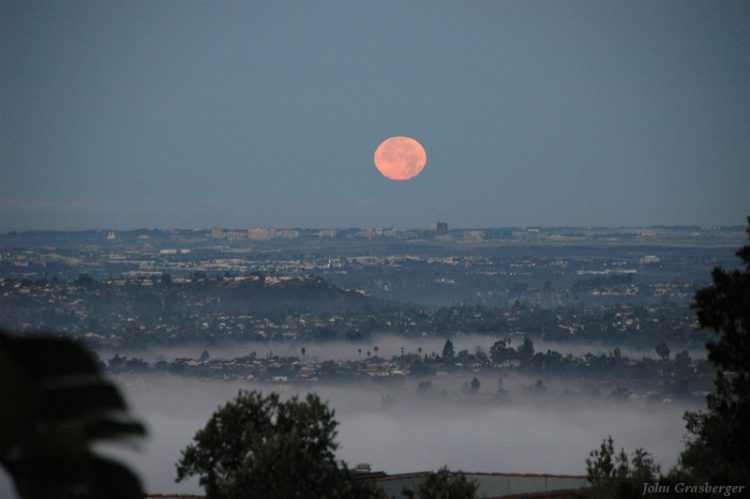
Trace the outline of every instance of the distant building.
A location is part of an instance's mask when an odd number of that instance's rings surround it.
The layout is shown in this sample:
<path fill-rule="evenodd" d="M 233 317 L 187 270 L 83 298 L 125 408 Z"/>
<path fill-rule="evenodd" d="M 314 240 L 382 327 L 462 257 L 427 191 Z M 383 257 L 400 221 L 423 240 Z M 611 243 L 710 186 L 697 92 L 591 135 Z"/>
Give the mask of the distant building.
<path fill-rule="evenodd" d="M 439 222 L 436 227 L 437 235 L 444 235 L 448 233 L 448 224 L 445 222 Z"/>
<path fill-rule="evenodd" d="M 639 259 L 639 262 L 641 265 L 652 264 L 660 263 L 662 259 L 657 256 L 653 255 L 646 255 Z"/>
<path fill-rule="evenodd" d="M 225 235 L 227 240 L 231 241 L 235 241 L 239 240 L 244 239 L 248 236 L 245 232 L 233 231 L 228 231 Z"/>
<path fill-rule="evenodd" d="M 223 229 L 221 228 L 215 227 L 217 228 L 212 228 L 211 231 L 210 237 L 213 239 L 223 239 L 224 235 L 223 234 Z"/>
<path fill-rule="evenodd" d="M 269 240 L 277 237 L 277 232 L 275 228 L 256 228 L 248 230 L 249 237 L 251 240 L 262 241 Z"/>
<path fill-rule="evenodd" d="M 277 237 L 283 238 L 286 239 L 295 239 L 299 237 L 300 236 L 300 232 L 296 230 L 280 230 L 282 231 L 277 231 Z"/>
<path fill-rule="evenodd" d="M 392 228 L 369 228 L 361 230 L 357 234 L 357 236 L 360 237 L 371 239 L 379 237 L 393 237 L 396 235 L 396 231 Z"/>
<path fill-rule="evenodd" d="M 527 237 L 529 241 L 534 242 L 539 242 L 540 240 L 540 229 L 527 229 Z"/>
<path fill-rule="evenodd" d="M 189 254 L 191 253 L 191 249 L 187 248 L 175 249 L 177 248 L 164 248 L 166 249 L 162 249 L 158 252 L 162 255 L 175 255 L 179 253 L 180 254 Z"/>
<path fill-rule="evenodd" d="M 116 239 L 116 235 L 114 231 L 109 231 L 107 234 L 106 239 L 111 241 Z"/>
<path fill-rule="evenodd" d="M 463 238 L 464 240 L 475 241 L 481 241 L 484 239 L 484 235 L 482 231 L 477 230 L 473 230 L 471 231 L 465 231 L 463 234 Z"/>

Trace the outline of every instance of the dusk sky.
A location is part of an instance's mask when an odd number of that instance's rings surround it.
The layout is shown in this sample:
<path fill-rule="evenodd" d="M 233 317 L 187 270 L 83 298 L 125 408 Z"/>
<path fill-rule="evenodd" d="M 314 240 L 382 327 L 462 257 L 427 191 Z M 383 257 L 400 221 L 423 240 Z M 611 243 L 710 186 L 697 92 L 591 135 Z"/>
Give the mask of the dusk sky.
<path fill-rule="evenodd" d="M 0 230 L 168 227 L 426 227 L 442 220 L 455 227 L 690 224 L 743 225 L 750 210 L 750 2 L 412 1 L 58 1 L 0 1 Z M 420 175 L 403 183 L 381 177 L 373 162 L 373 152 L 386 137 L 412 136 L 425 147 L 428 163 Z"/>

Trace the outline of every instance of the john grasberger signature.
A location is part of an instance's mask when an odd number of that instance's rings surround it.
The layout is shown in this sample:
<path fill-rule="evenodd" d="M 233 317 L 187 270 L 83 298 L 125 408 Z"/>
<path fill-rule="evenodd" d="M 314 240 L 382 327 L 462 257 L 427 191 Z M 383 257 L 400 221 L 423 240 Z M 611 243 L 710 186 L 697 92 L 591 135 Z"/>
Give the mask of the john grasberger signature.
<path fill-rule="evenodd" d="M 708 483 L 696 484 L 677 483 L 673 485 L 671 484 L 650 483 L 646 482 L 643 486 L 642 496 L 657 494 L 717 494 L 726 497 L 730 497 L 735 494 L 740 494 L 745 489 L 745 485 L 712 485 Z"/>

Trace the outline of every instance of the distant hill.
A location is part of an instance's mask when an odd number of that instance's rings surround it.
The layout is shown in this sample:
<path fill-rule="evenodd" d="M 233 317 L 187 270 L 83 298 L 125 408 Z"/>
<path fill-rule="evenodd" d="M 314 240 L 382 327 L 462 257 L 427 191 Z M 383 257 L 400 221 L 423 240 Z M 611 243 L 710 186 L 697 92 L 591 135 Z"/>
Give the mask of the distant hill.
<path fill-rule="evenodd" d="M 263 315 L 273 312 L 280 312 L 292 314 L 311 313 L 356 313 L 381 310 L 388 306 L 386 301 L 369 297 L 357 292 L 340 288 L 321 278 L 313 277 L 285 277 L 256 275 L 249 278 L 195 281 L 188 285 L 176 284 L 156 287 L 151 292 L 159 295 L 163 294 L 173 312 L 180 310 L 189 315 L 191 305 L 200 303 L 205 312 L 222 312 L 234 315 L 244 314 Z M 145 295 L 141 290 L 138 295 Z"/>
<path fill-rule="evenodd" d="M 173 279 L 162 277 L 98 281 L 84 276 L 75 281 L 54 280 L 22 281 L 11 279 L 0 281 L 0 314 L 3 326 L 22 331 L 45 330 L 85 337 L 94 342 L 127 342 L 137 337 L 139 342 L 159 342 L 189 339 L 217 339 L 228 334 L 235 337 L 261 330 L 266 319 L 278 325 L 309 314 L 320 319 L 329 316 L 361 316 L 396 308 L 400 305 L 338 287 L 319 277 L 268 276 L 260 274 L 230 277 L 210 277 L 197 272 L 192 278 Z M 272 328 L 267 334 L 283 333 Z"/>

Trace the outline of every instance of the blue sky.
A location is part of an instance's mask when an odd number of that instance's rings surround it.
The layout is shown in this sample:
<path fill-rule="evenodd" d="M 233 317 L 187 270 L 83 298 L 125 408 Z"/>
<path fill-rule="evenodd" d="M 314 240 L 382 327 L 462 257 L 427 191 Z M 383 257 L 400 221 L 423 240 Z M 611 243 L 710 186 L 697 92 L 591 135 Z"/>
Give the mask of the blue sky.
<path fill-rule="evenodd" d="M 750 2 L 397 1 L 244 2 L 170 1 L 0 1 L 0 230 L 165 227 L 362 227 L 367 226 L 426 227 L 441 219 L 461 227 L 585 225 L 744 224 L 750 205 Z M 413 136 L 425 146 L 429 160 L 422 175 L 406 183 L 381 178 L 371 159 L 379 142 L 394 135 Z"/>

